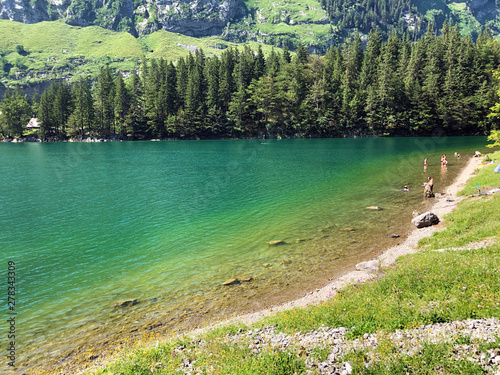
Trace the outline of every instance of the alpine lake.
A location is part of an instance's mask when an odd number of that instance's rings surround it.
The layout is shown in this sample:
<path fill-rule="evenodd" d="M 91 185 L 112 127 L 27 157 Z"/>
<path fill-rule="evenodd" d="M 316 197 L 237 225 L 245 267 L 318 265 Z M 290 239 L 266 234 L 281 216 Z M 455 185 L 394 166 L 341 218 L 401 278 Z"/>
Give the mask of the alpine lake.
<path fill-rule="evenodd" d="M 423 212 L 434 200 L 423 198 L 423 184 L 429 175 L 435 178 L 434 190 L 438 194 L 451 184 L 475 150 L 485 151 L 486 137 L 430 137 L 426 138 L 386 138 L 137 142 L 0 144 L 0 255 L 3 279 L 6 284 L 9 260 L 15 263 L 16 371 L 7 366 L 7 348 L 3 348 L 0 363 L 1 373 L 44 372 L 70 363 L 77 365 L 151 334 L 167 337 L 248 312 L 256 311 L 298 298 L 322 286 L 359 262 L 374 258 L 384 250 L 401 242 L 412 227 L 411 220 L 414 209 Z M 7 336 L 9 325 L 5 317 L 0 324 L 2 335 Z M 443 169 L 439 163 L 442 153 L 448 156 L 449 165 Z M 233 277 L 248 281 L 233 285 L 222 284 Z M 116 304 L 125 300 L 136 300 L 121 307 Z M 8 312 L 7 298 L 4 298 L 4 318 Z M 367 206 L 380 206 L 383 210 L 367 210 Z M 425 171 L 422 162 L 427 156 L 429 165 Z M 401 191 L 406 184 L 410 192 Z"/>

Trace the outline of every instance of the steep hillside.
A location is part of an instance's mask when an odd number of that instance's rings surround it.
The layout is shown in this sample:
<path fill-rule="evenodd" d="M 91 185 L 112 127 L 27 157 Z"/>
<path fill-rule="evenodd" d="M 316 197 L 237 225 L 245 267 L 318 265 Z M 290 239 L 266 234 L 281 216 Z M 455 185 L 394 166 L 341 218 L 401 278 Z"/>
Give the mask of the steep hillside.
<path fill-rule="evenodd" d="M 108 65 L 115 71 L 120 71 L 125 74 L 139 67 L 140 60 L 144 57 L 162 58 L 174 61 L 200 48 L 208 55 L 217 54 L 228 47 L 243 48 L 239 44 L 228 42 L 216 37 L 197 38 L 162 30 L 136 38 L 129 33 L 112 31 L 95 26 L 87 27 L 70 26 L 61 21 L 43 22 L 32 24 L 0 20 L 0 98 L 6 88 L 20 85 L 26 87 L 36 87 L 50 81 L 62 79 L 71 81 L 80 77 L 89 75 L 94 78 L 102 66 Z M 256 49 L 258 43 L 249 42 L 245 44 Z M 272 47 L 263 45 L 264 52 L 268 53 Z"/>
<path fill-rule="evenodd" d="M 340 44 L 356 30 L 366 35 L 375 27 L 380 28 L 385 39 L 392 31 L 400 33 L 407 32 L 414 40 L 423 35 L 429 23 L 433 23 L 438 30 L 445 20 L 459 24 L 463 33 L 475 38 L 484 27 L 488 26 L 494 35 L 500 35 L 500 24 L 499 7 L 495 0 L 467 0 L 460 2 L 449 0 L 237 0 L 216 1 L 212 0 L 181 0 L 175 1 L 157 0 L 0 0 L 0 18 L 26 23 L 34 23 L 59 19 L 71 25 L 84 27 L 93 25 L 117 31 L 126 31 L 135 36 L 147 35 L 159 30 L 164 30 L 197 37 L 218 35 L 229 41 L 239 42 L 254 41 L 293 49 L 301 42 L 308 46 L 311 51 L 324 52 L 330 44 Z"/>

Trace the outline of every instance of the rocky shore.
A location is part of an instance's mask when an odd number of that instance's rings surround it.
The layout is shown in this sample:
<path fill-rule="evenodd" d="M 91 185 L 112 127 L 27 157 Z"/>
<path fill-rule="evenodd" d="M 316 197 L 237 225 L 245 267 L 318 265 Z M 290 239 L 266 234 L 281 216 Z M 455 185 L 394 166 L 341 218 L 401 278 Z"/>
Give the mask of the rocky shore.
<path fill-rule="evenodd" d="M 375 350 L 385 342 L 390 342 L 398 351 L 390 353 L 393 358 L 406 355 L 413 355 L 423 350 L 424 344 L 437 344 L 444 343 L 453 344 L 454 360 L 466 360 L 476 363 L 490 373 L 500 374 L 497 369 L 500 364 L 500 349 L 489 349 L 486 353 L 479 348 L 479 343 L 495 343 L 500 332 L 500 322 L 497 318 L 458 321 L 428 325 L 423 325 L 413 329 L 399 330 L 393 333 L 382 333 L 366 334 L 361 338 L 353 340 L 345 339 L 349 330 L 345 328 L 322 327 L 318 330 L 290 335 L 276 332 L 274 326 L 269 326 L 259 329 L 250 330 L 232 335 L 226 335 L 223 340 L 234 345 L 248 347 L 255 355 L 264 350 L 291 351 L 304 358 L 308 369 L 306 374 L 312 373 L 314 369 L 321 374 L 342 375 L 352 374 L 353 370 L 351 363 L 341 359 L 347 354 L 356 350 L 362 350 L 366 353 L 364 365 L 367 369 L 381 359 Z M 186 374 L 194 374 L 198 373 L 196 362 L 187 360 L 187 351 L 193 351 L 206 344 L 202 339 L 194 343 L 194 348 L 186 349 L 185 345 L 176 348 L 178 355 L 186 356 L 181 371 Z M 316 348 L 328 348 L 329 353 L 325 361 L 319 361 L 313 354 Z"/>

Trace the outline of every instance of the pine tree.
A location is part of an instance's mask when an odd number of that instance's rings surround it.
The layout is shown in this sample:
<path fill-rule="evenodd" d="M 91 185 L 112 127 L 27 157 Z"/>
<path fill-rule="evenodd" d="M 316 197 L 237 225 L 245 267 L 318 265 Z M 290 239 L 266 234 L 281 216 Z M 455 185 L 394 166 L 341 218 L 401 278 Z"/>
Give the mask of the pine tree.
<path fill-rule="evenodd" d="M 102 136 L 109 137 L 111 132 L 115 133 L 114 125 L 114 83 L 111 70 L 108 65 L 100 70 L 95 88 L 95 94 L 97 118 L 98 118 L 100 127 L 99 131 Z"/>
<path fill-rule="evenodd" d="M 114 126 L 117 132 L 122 136 L 126 136 L 127 131 L 126 122 L 126 117 L 129 109 L 130 103 L 130 96 L 127 88 L 121 74 L 117 74 L 114 85 L 115 86 L 114 109 L 114 118 L 115 124 Z"/>
<path fill-rule="evenodd" d="M 22 136 L 26 125 L 31 117 L 32 113 L 32 110 L 26 95 L 19 88 L 14 91 L 7 91 L 0 106 L 0 111 L 2 114 L 0 117 L 0 128 L 3 135 L 10 136 Z"/>

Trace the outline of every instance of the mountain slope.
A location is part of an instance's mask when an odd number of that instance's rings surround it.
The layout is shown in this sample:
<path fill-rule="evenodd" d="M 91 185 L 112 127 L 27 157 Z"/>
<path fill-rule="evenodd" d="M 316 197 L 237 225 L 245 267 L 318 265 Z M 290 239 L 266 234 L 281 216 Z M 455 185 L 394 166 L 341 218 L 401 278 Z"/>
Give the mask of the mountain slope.
<path fill-rule="evenodd" d="M 500 34 L 500 23 L 499 8 L 494 0 L 468 0 L 460 2 L 445 0 L 227 0 L 223 1 L 209 0 L 98 0 L 0 0 L 0 18 L 26 23 L 34 23 L 59 19 L 71 25 L 84 27 L 93 25 L 117 31 L 126 31 L 135 36 L 146 35 L 162 29 L 196 37 L 218 35 L 229 41 L 241 42 L 256 41 L 277 46 L 285 46 L 294 49 L 300 41 L 310 47 L 311 51 L 324 52 L 330 44 L 340 44 L 356 30 L 366 35 L 374 27 L 379 27 L 386 38 L 393 31 L 400 33 L 407 32 L 414 40 L 423 34 L 431 22 L 439 30 L 445 20 L 459 24 L 463 33 L 475 37 L 487 25 L 495 36 Z"/>
<path fill-rule="evenodd" d="M 137 38 L 126 32 L 116 32 L 95 26 L 87 27 L 70 26 L 61 21 L 43 22 L 28 24 L 4 20 L 0 20 L 0 98 L 6 87 L 23 86 L 32 86 L 59 79 L 72 80 L 88 75 L 95 77 L 102 66 L 107 65 L 116 71 L 120 71 L 125 74 L 138 68 L 142 57 L 162 58 L 173 61 L 198 49 L 203 49 L 207 55 L 220 54 L 222 50 L 230 47 L 243 48 L 243 46 L 214 37 L 199 38 L 191 37 L 162 30 Z M 266 54 L 271 50 L 271 46 L 263 46 L 263 50 Z M 256 49 L 258 44 L 250 42 L 245 44 Z"/>

